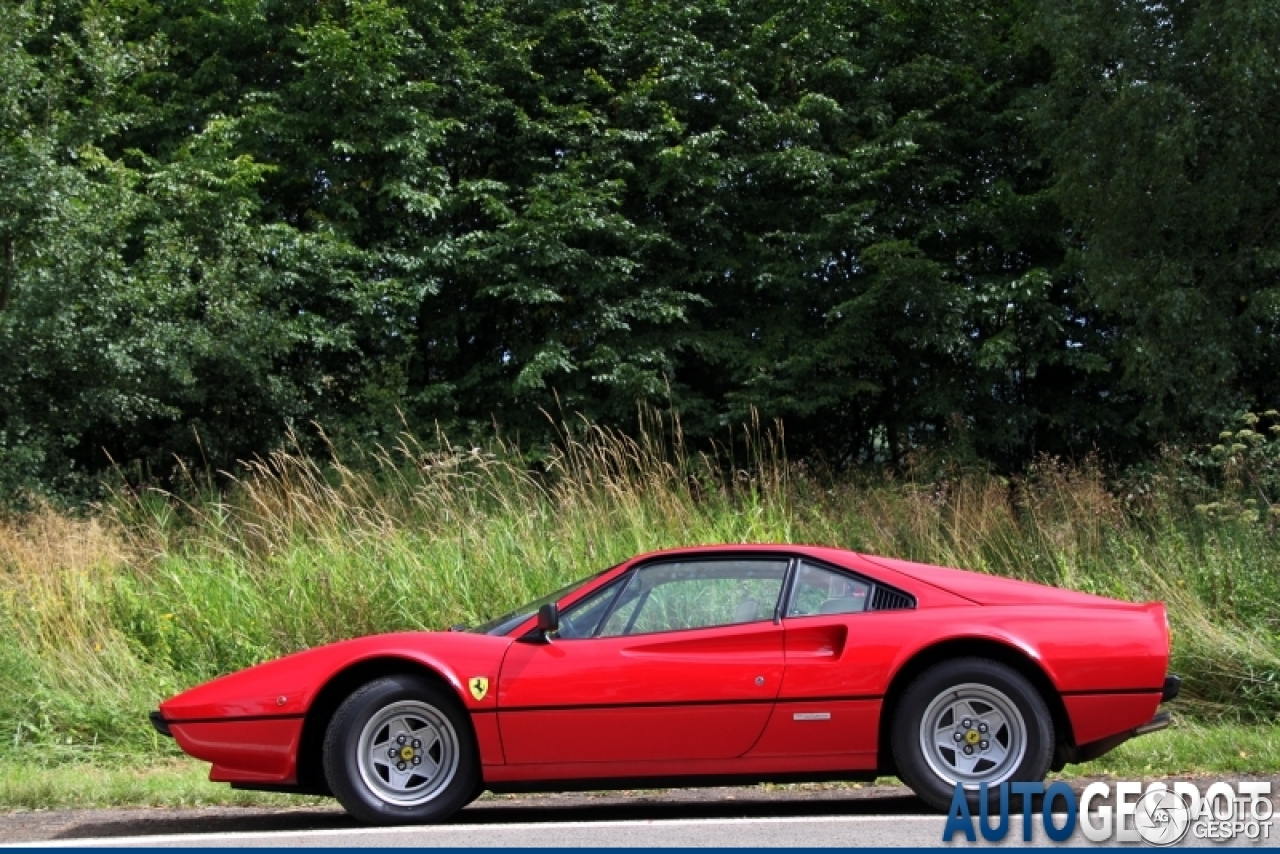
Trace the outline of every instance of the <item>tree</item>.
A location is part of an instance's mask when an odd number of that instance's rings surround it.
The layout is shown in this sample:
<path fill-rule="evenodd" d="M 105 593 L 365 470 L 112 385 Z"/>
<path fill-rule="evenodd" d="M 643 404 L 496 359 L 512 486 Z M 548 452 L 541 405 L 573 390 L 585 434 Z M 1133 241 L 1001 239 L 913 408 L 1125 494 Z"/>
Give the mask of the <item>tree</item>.
<path fill-rule="evenodd" d="M 1101 352 L 1111 371 L 1101 405 L 1121 414 L 1111 436 L 1141 446 L 1211 427 L 1245 404 L 1268 409 L 1280 401 L 1280 176 L 1280 9 L 1260 0 L 1180 0 L 1164 3 L 1070 1 L 1042 4 L 1034 27 L 1056 64 L 1052 84 L 1039 94 L 1039 122 L 1055 164 L 1057 195 L 1072 223 L 1072 258 L 1098 312 L 1097 328 L 1109 330 Z"/>

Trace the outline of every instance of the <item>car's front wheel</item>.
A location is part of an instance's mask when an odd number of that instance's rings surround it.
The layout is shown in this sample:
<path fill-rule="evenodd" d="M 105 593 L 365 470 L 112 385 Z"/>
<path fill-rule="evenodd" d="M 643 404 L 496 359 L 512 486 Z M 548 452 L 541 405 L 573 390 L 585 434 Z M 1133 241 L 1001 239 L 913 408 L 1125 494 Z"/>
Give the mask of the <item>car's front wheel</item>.
<path fill-rule="evenodd" d="M 448 692 L 416 676 L 398 675 L 375 680 L 358 689 L 339 706 L 327 730 L 324 747 L 324 769 L 331 790 L 349 813 L 361 821 L 377 824 L 401 824 L 444 820 L 471 801 L 480 781 L 475 752 L 465 712 Z"/>
<path fill-rule="evenodd" d="M 1052 716 L 1039 692 L 1026 678 L 1008 666 L 988 659 L 967 658 L 945 661 L 925 671 L 910 684 L 898 704 L 892 731 L 892 748 L 900 776 L 927 804 L 945 811 L 951 803 L 956 784 L 964 786 L 973 802 L 982 782 L 992 787 L 1005 782 L 1042 781 L 1049 770 L 1054 747 Z"/>

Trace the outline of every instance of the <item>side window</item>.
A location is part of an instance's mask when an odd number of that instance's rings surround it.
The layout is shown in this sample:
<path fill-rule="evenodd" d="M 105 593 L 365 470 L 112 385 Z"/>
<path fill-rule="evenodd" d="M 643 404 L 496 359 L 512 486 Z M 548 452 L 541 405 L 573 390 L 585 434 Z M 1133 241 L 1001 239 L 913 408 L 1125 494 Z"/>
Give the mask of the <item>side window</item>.
<path fill-rule="evenodd" d="M 802 562 L 798 571 L 790 604 L 785 615 L 789 617 L 824 614 L 840 614 L 867 611 L 870 597 L 871 585 L 848 576 L 807 562 Z"/>
<path fill-rule="evenodd" d="M 604 637 L 738 624 L 773 619 L 789 560 L 780 559 L 682 561 L 645 566 L 633 573 L 599 634 Z"/>
<path fill-rule="evenodd" d="M 562 639 L 589 638 L 595 634 L 596 627 L 604 616 L 618 591 L 621 581 L 614 581 L 571 606 L 560 617 L 560 628 L 557 636 Z"/>
<path fill-rule="evenodd" d="M 599 633 L 600 636 L 616 636 L 629 634 L 640 603 L 646 598 L 646 594 L 639 594 L 629 586 L 621 595 L 615 607 L 609 615 L 605 624 Z"/>

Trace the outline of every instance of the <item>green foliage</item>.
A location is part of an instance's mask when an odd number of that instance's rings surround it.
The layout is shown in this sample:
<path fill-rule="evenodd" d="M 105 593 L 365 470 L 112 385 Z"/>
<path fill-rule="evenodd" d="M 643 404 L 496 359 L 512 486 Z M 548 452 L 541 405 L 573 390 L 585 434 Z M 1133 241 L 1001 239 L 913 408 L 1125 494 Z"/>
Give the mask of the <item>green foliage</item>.
<path fill-rule="evenodd" d="M 115 10 L 108 6 L 75 7 L 70 21 L 39 3 L 22 2 L 4 16 L 3 76 L 9 81 L 0 172 L 0 239 L 7 253 L 3 297 L 0 301 L 0 491 L 52 489 L 75 494 L 92 493 L 99 472 L 113 459 L 131 467 L 171 465 L 173 454 L 200 460 L 198 442 L 215 462 L 225 462 L 272 443 L 287 419 L 310 414 L 311 387 L 321 383 L 307 356 L 347 347 L 343 330 L 298 312 L 288 292 L 311 266 L 333 282 L 356 250 L 261 219 L 257 189 L 270 169 L 240 151 L 241 130 L 237 120 L 213 117 L 171 145 L 161 160 L 137 148 L 112 154 L 109 146 L 147 119 L 128 83 L 165 62 L 166 43 L 158 34 L 134 43 L 125 39 Z"/>
<path fill-rule="evenodd" d="M 1233 518 L 1246 522 L 1280 526 L 1280 412 L 1269 410 L 1261 415 L 1247 411 L 1239 417 L 1234 429 L 1224 430 L 1218 435 L 1218 442 L 1203 450 L 1194 450 L 1186 454 L 1186 461 L 1199 478 L 1209 500 L 1196 505 L 1196 510 L 1214 518 Z"/>
<path fill-rule="evenodd" d="M 201 3 L 182 0 L 9 0 L 0 27 L 0 268 L 0 495 L 92 496 L 112 459 L 132 482 L 190 467 L 218 470 L 279 447 L 291 427 L 315 451 L 319 421 L 339 446 L 391 439 L 405 425 L 478 441 L 496 424 L 532 449 L 552 438 L 539 410 L 578 412 L 599 423 L 629 425 L 637 401 L 675 405 L 690 437 L 721 439 L 752 411 L 787 421 L 792 452 L 837 466 L 889 463 L 901 470 L 924 449 L 1015 471 L 1041 452 L 1083 454 L 1100 444 L 1122 462 L 1245 408 L 1278 404 L 1276 268 L 1277 13 L 1263 0 L 1187 0 L 1166 6 L 901 0 L 626 4 L 601 0 Z"/>
<path fill-rule="evenodd" d="M 1280 11 L 1270 0 L 1180 0 L 1155 4 L 1069 0 L 1043 3 L 1031 26 L 1033 37 L 1047 48 L 1056 68 L 1052 84 L 1039 94 L 1039 123 L 1055 166 L 1057 195 L 1074 226 L 1071 264 L 1079 267 L 1099 329 L 1114 329 L 1114 339 L 1102 353 L 1110 363 L 1109 401 L 1124 432 L 1147 439 L 1176 436 L 1179 430 L 1203 430 L 1247 405 L 1267 409 L 1277 403 L 1280 356 L 1280 199 L 1276 192 L 1280 166 Z"/>

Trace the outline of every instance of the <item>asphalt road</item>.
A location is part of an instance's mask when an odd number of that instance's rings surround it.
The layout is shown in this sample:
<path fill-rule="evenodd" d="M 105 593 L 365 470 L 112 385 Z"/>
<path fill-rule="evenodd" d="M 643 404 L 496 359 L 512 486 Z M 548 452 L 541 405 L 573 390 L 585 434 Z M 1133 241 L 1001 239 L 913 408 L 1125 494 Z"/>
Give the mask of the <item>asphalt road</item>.
<path fill-rule="evenodd" d="M 548 795 L 488 797 L 468 807 L 447 825 L 388 829 L 360 827 L 337 808 L 263 809 L 207 808 L 12 812 L 0 815 L 0 838 L 8 845 L 271 847 L 333 846 L 352 847 L 465 847 L 762 846 L 773 847 L 940 846 L 945 817 L 932 813 L 904 788 L 804 786 L 800 787 L 684 790 L 592 795 Z M 1004 845 L 1023 845 L 1021 820 L 1014 819 Z M 1033 822 L 1033 844 L 1055 844 L 1043 837 L 1038 820 Z M 1065 844 L 1094 845 L 1078 835 Z M 962 836 L 947 845 L 967 846 Z M 1280 836 L 1271 836 L 1271 844 L 1280 844 Z"/>

